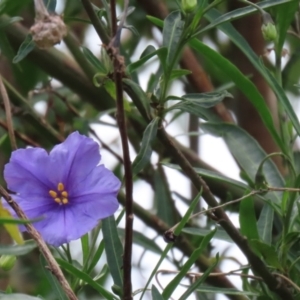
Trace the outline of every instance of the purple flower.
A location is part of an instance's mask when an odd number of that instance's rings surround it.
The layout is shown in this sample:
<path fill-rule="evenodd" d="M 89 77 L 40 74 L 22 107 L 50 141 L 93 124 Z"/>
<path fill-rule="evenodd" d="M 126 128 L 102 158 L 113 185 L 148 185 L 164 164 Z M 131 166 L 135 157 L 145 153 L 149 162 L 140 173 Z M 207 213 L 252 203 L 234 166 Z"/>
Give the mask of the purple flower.
<path fill-rule="evenodd" d="M 49 154 L 43 148 L 32 148 L 20 149 L 13 152 L 9 162 L 4 168 L 4 177 L 10 190 L 18 193 L 14 197 L 29 219 L 44 216 L 44 219 L 33 224 L 43 237 L 47 243 L 57 246 L 79 238 L 97 225 L 99 220 L 114 214 L 119 205 L 116 197 L 121 185 L 119 179 L 110 171 L 102 165 L 98 165 L 100 158 L 99 145 L 91 139 L 74 131 L 63 143 L 55 146 Z"/>

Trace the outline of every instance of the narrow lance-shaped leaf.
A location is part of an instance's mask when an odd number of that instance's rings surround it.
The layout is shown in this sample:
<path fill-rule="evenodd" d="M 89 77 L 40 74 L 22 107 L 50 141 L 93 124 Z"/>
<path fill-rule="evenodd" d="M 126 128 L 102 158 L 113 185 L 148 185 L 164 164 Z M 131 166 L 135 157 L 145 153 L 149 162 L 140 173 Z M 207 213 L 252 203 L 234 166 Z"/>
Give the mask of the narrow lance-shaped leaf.
<path fill-rule="evenodd" d="M 203 251 L 205 250 L 215 233 L 215 229 L 209 233 L 209 234 L 205 236 L 201 242 L 200 246 L 195 250 L 186 262 L 182 267 L 180 271 L 170 283 L 168 284 L 164 290 L 162 296 L 163 294 L 164 299 L 170 299 L 171 296 L 173 292 L 177 287 L 182 279 L 186 276 L 186 274 L 190 269 L 194 263 L 198 258 Z"/>
<path fill-rule="evenodd" d="M 32 35 L 30 34 L 28 34 L 23 42 L 20 46 L 17 54 L 13 59 L 13 63 L 17 63 L 24 59 L 35 47 L 35 44 L 33 40 L 32 39 Z"/>
<path fill-rule="evenodd" d="M 217 265 L 219 261 L 219 255 L 217 254 L 216 258 L 213 264 L 197 279 L 182 295 L 179 299 L 179 300 L 183 300 L 188 299 L 188 298 L 201 284 L 205 282 L 205 281 L 209 275 L 214 269 Z"/>
<path fill-rule="evenodd" d="M 294 0 L 287 3 L 282 4 L 273 8 L 273 11 L 275 11 L 275 15 L 277 32 L 278 36 L 277 41 L 275 44 L 277 53 L 281 53 L 284 42 L 286 37 L 287 31 L 290 26 L 293 19 L 299 7 L 299 2 L 298 0 Z"/>
<path fill-rule="evenodd" d="M 129 79 L 123 78 L 123 82 L 126 87 L 126 91 L 129 93 L 132 100 L 134 104 L 137 108 L 144 118 L 149 119 L 151 114 L 150 111 L 150 100 L 140 86 L 140 85 Z"/>
<path fill-rule="evenodd" d="M 37 247 L 36 243 L 32 240 L 27 240 L 29 241 L 25 241 L 24 244 L 20 245 L 1 245 L 0 248 L 0 255 L 11 255 L 20 256 L 28 254 L 30 252 Z"/>
<path fill-rule="evenodd" d="M 247 7 L 240 8 L 221 15 L 214 19 L 208 18 L 212 22 L 211 23 L 199 31 L 198 34 L 203 33 L 224 23 L 231 22 L 235 20 L 257 12 L 256 8 L 252 6 L 245 6 Z M 268 1 L 263 1 L 256 4 L 263 9 L 264 9 L 276 6 L 282 4 L 291 2 L 291 0 L 266 0 Z M 205 13 L 205 17 L 208 17 L 208 14 L 213 10 L 210 10 L 206 15 Z"/>
<path fill-rule="evenodd" d="M 132 63 L 128 65 L 126 69 L 128 73 L 132 73 L 133 72 L 143 65 L 150 59 L 156 55 L 159 57 L 162 55 L 166 56 L 167 54 L 167 49 L 168 48 L 164 47 L 157 49 L 155 49 L 154 46 L 150 45 L 144 50 L 139 60 Z M 161 61 L 162 63 L 164 62 L 162 61 Z"/>
<path fill-rule="evenodd" d="M 225 73 L 249 99 L 255 107 L 261 116 L 263 121 L 270 132 L 272 136 L 279 146 L 283 149 L 285 148 L 280 138 L 274 125 L 273 119 L 268 107 L 267 106 L 264 99 L 256 87 L 251 81 L 251 80 L 241 73 L 239 69 L 217 52 L 200 42 L 199 40 L 194 39 L 189 43 L 194 49 L 218 67 L 220 71 Z"/>
<path fill-rule="evenodd" d="M 240 227 L 241 233 L 249 239 L 259 239 L 259 236 L 256 223 L 255 211 L 254 208 L 253 201 L 252 197 L 246 197 L 248 198 L 242 200 L 240 203 L 239 219 L 240 223 Z"/>
<path fill-rule="evenodd" d="M 170 13 L 164 21 L 163 34 L 163 46 L 164 46 L 168 48 L 167 63 L 169 65 L 171 64 L 176 54 L 182 34 L 184 25 L 184 21 L 181 20 L 181 12 L 179 11 L 175 11 L 171 13 Z"/>
<path fill-rule="evenodd" d="M 40 256 L 40 261 L 42 268 L 43 271 L 48 281 L 51 286 L 51 288 L 55 295 L 56 299 L 61 300 L 68 300 L 68 298 L 65 293 L 57 279 L 48 268 L 45 267 L 49 265 L 42 254 Z"/>
<path fill-rule="evenodd" d="M 185 104 L 192 103 L 202 108 L 209 108 L 214 106 L 220 102 L 225 98 L 228 97 L 232 98 L 233 96 L 229 93 L 226 91 L 222 91 L 220 92 L 200 93 L 193 93 L 184 95 L 180 97 L 172 96 L 172 95 L 167 97 L 167 100 L 173 100 L 171 99 L 177 100 L 181 100 L 183 101 L 181 107 L 183 108 Z"/>
<path fill-rule="evenodd" d="M 142 140 L 141 147 L 140 151 L 134 161 L 132 166 L 133 168 L 133 174 L 135 175 L 141 171 L 149 162 L 151 155 L 152 151 L 151 144 L 155 137 L 156 137 L 159 119 L 160 118 L 156 117 L 150 122 L 144 132 Z"/>
<path fill-rule="evenodd" d="M 257 142 L 254 138 L 241 128 L 232 124 L 225 124 L 205 123 L 200 127 L 205 131 L 209 132 L 213 135 L 223 137 L 232 154 L 239 164 L 241 166 L 253 183 L 255 182 L 255 177 L 261 161 L 266 157 L 266 153 Z M 264 163 L 263 172 L 269 186 L 280 187 L 284 186 L 284 181 L 280 173 L 272 160 L 268 160 Z M 281 202 L 281 192 L 269 192 L 266 197 L 269 197 L 277 203 Z"/>
<path fill-rule="evenodd" d="M 261 212 L 258 220 L 257 225 L 258 230 L 260 239 L 267 244 L 271 245 L 272 239 L 272 234 L 274 215 L 274 211 L 272 207 L 267 203 L 265 203 Z"/>
<path fill-rule="evenodd" d="M 202 191 L 197 194 L 197 195 L 193 200 L 190 205 L 188 209 L 176 227 L 174 231 L 174 236 L 178 236 L 188 221 L 191 215 L 199 201 Z M 141 292 L 140 300 L 142 300 L 145 292 L 148 286 L 155 275 L 160 265 L 167 255 L 168 251 L 172 248 L 172 243 L 169 243 L 165 248 L 159 260 L 155 266 L 149 277 L 144 289 L 142 293 Z"/>
<path fill-rule="evenodd" d="M 280 85 L 277 80 L 274 76 L 264 65 L 262 61 L 256 54 L 249 45 L 242 35 L 230 24 L 223 24 L 217 27 L 222 30 L 232 41 L 245 55 L 265 79 L 272 89 L 276 95 L 278 99 L 283 106 L 295 129 L 300 136 L 300 125 L 298 119 L 294 110 L 285 92 Z M 237 85 L 245 94 L 257 109 L 266 125 L 272 134 L 273 137 L 284 153 L 286 153 L 285 145 L 283 145 L 281 139 L 277 140 L 276 136 L 273 132 L 271 127 L 267 124 L 266 119 L 270 117 L 262 111 L 266 109 L 261 106 L 264 104 L 256 105 L 262 101 L 257 102 L 255 98 L 250 97 L 250 92 L 249 95 L 242 90 L 240 86 L 236 83 Z M 211 20 L 215 19 L 222 14 L 215 9 L 208 12 L 207 17 Z M 227 72 L 230 77 L 231 74 Z"/>
<path fill-rule="evenodd" d="M 152 285 L 151 291 L 151 295 L 153 300 L 164 300 L 164 299 L 158 290 L 155 285 Z"/>
<path fill-rule="evenodd" d="M 115 220 L 113 216 L 107 218 L 102 221 L 102 230 L 104 239 L 106 256 L 107 256 L 107 262 L 115 285 L 122 287 L 123 280 L 122 269 L 122 263 L 123 249 L 121 241 L 120 241 Z"/>
<path fill-rule="evenodd" d="M 105 289 L 99 284 L 96 282 L 87 274 L 78 269 L 73 265 L 64 260 L 57 258 L 57 261 L 59 264 L 63 269 L 77 278 L 80 279 L 88 284 L 93 288 L 101 295 L 106 299 L 109 300 L 113 300 L 118 298 L 114 296 L 114 295 Z"/>
<path fill-rule="evenodd" d="M 3 300 L 41 300 L 41 298 L 37 297 L 29 296 L 25 294 L 17 293 L 14 293 L 10 294 L 3 294 L 5 295 L 0 294 L 0 299 Z"/>

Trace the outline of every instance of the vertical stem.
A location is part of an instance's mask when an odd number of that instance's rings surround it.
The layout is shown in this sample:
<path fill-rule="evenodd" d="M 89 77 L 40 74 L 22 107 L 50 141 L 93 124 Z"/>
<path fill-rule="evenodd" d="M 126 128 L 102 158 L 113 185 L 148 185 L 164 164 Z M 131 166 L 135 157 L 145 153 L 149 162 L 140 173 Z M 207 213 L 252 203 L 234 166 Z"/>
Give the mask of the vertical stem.
<path fill-rule="evenodd" d="M 132 194 L 133 190 L 132 173 L 128 142 L 127 130 L 125 116 L 123 98 L 123 89 L 122 80 L 124 67 L 123 58 L 119 56 L 119 44 L 120 40 L 118 34 L 120 34 L 121 28 L 117 29 L 116 4 L 116 0 L 111 0 L 111 6 L 112 34 L 113 38 L 110 43 L 107 50 L 110 56 L 113 60 L 114 68 L 114 78 L 116 89 L 117 116 L 116 117 L 120 133 L 122 145 L 123 153 L 125 180 L 126 201 L 125 206 L 125 239 L 123 261 L 123 300 L 132 300 L 132 294 L 131 269 L 132 251 L 133 221 L 133 203 Z M 124 18 L 126 18 L 126 10 L 124 13 Z M 127 2 L 125 0 L 125 8 Z M 122 20 L 121 25 L 122 27 Z"/>
<path fill-rule="evenodd" d="M 7 128 L 9 136 L 12 149 L 15 150 L 17 149 L 17 146 L 14 132 L 12 119 L 10 103 L 6 88 L 4 86 L 1 74 L 0 75 L 0 94 L 2 97 L 4 105 L 6 117 L 7 124 Z"/>

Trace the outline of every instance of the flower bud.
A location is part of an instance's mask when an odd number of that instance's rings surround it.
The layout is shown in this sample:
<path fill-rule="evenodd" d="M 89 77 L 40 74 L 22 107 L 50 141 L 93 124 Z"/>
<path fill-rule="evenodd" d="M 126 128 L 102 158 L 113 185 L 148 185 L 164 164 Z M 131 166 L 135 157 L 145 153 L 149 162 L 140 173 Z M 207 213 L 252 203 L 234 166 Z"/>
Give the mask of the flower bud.
<path fill-rule="evenodd" d="M 0 268 L 4 270 L 4 271 L 8 271 L 12 269 L 14 267 L 16 259 L 16 256 L 10 255 L 2 255 L 0 258 Z"/>
<path fill-rule="evenodd" d="M 37 46 L 41 49 L 47 49 L 54 46 L 56 44 L 60 43 L 62 39 L 67 35 L 67 29 L 60 15 L 50 14 L 52 15 L 45 15 L 42 19 L 37 19 L 35 24 L 29 29 L 32 35 L 33 40 Z"/>
<path fill-rule="evenodd" d="M 182 8 L 186 13 L 190 13 L 193 12 L 197 5 L 197 0 L 182 0 Z"/>
<path fill-rule="evenodd" d="M 271 17 L 270 14 L 269 14 L 265 12 L 262 17 L 263 19 L 263 24 L 261 28 L 263 36 L 265 40 L 271 42 L 271 41 L 275 41 L 277 37 L 277 30 Z"/>

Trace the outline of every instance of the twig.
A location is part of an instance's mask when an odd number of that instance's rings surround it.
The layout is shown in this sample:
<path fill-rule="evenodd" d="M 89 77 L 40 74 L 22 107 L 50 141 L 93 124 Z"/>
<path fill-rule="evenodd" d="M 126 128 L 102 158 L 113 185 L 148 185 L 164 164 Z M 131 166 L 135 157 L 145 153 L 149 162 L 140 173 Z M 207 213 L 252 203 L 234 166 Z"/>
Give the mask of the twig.
<path fill-rule="evenodd" d="M 45 6 L 44 2 L 42 1 L 44 0 L 34 0 L 35 12 L 35 19 L 37 20 L 42 19 L 46 16 L 49 16 L 49 14 L 46 7 Z"/>
<path fill-rule="evenodd" d="M 1 74 L 0 75 L 0 90 L 4 105 L 6 115 L 7 127 L 8 132 L 12 149 L 15 150 L 17 149 L 16 139 L 15 138 L 13 126 L 11 110 L 10 102 L 5 86 L 4 86 Z"/>
<path fill-rule="evenodd" d="M 283 279 L 291 285 L 299 292 L 300 292 L 300 287 L 297 285 L 287 277 L 282 274 L 278 273 L 274 273 L 274 275 L 275 275 L 282 278 Z"/>
<path fill-rule="evenodd" d="M 28 145 L 35 147 L 40 147 L 40 145 L 27 136 L 22 133 L 21 133 L 18 131 L 14 130 L 15 137 L 16 135 L 17 137 Z M 6 123 L 4 121 L 0 120 L 0 126 L 6 130 L 8 131 L 8 127 Z"/>
<path fill-rule="evenodd" d="M 240 248 L 250 263 L 253 270 L 262 277 L 268 288 L 284 299 L 288 300 L 293 300 L 293 297 L 288 289 L 283 285 L 278 283 L 277 279 L 273 276 L 264 263 L 253 251 L 248 243 L 247 239 L 240 234 L 222 208 L 216 208 L 213 213 L 213 215 L 239 248 Z M 192 166 L 177 147 L 171 141 L 163 128 L 158 131 L 158 136 L 160 140 L 169 150 L 169 152 L 174 158 L 180 166 L 183 171 L 190 179 L 198 190 L 203 190 L 202 196 L 208 205 L 214 208 L 218 206 L 218 203 L 206 183 L 195 171 Z"/>
<path fill-rule="evenodd" d="M 60 268 L 55 259 L 51 253 L 49 249 L 39 233 L 32 224 L 28 223 L 29 224 L 24 224 L 28 232 L 36 242 L 41 252 L 44 256 L 47 262 L 52 273 L 58 280 L 67 296 L 71 300 L 77 300 L 77 298 L 63 274 Z M 0 193 L 7 202 L 21 219 L 28 220 L 28 219 L 20 207 L 0 184 Z"/>
<path fill-rule="evenodd" d="M 189 220 L 196 217 L 200 215 L 206 214 L 210 212 L 214 212 L 216 209 L 223 208 L 232 204 L 238 203 L 239 202 L 247 198 L 257 194 L 262 194 L 266 193 L 270 191 L 279 191 L 296 192 L 300 192 L 300 189 L 298 188 L 294 188 L 286 187 L 288 188 L 282 187 L 271 187 L 267 186 L 267 187 L 263 189 L 257 190 L 252 191 L 245 195 L 237 199 L 230 201 L 227 202 L 209 209 L 203 210 L 190 216 Z M 168 232 L 171 232 L 175 230 L 179 223 L 178 223 L 168 230 Z"/>
<path fill-rule="evenodd" d="M 116 6 L 116 0 L 111 0 L 110 4 L 111 4 L 112 38 L 107 48 L 107 52 L 113 61 L 114 69 L 114 79 L 116 90 L 117 115 L 116 117 L 119 128 L 122 144 L 124 165 L 126 198 L 125 209 L 125 239 L 123 261 L 123 294 L 122 299 L 127 300 L 133 299 L 132 296 L 131 268 L 132 254 L 133 226 L 133 200 L 132 195 L 133 189 L 132 170 L 129 152 L 127 129 L 125 115 L 123 99 L 123 85 L 122 80 L 125 68 L 124 65 L 124 58 L 119 55 L 120 39 L 121 32 L 126 16 L 128 5 L 128 0 L 124 1 L 124 17 L 120 22 L 119 28 L 117 27 Z"/>
<path fill-rule="evenodd" d="M 237 273 L 237 272 L 241 270 L 231 270 L 233 271 L 225 272 L 213 272 L 208 275 L 210 277 L 229 276 L 238 276 L 246 278 L 249 278 L 261 281 L 263 281 L 263 279 L 261 277 L 249 274 Z M 162 275 L 167 274 L 177 274 L 181 271 L 175 271 L 171 270 L 161 269 L 162 270 L 158 270 L 155 277 L 159 285 L 162 289 L 164 289 L 160 283 L 159 284 L 158 278 L 157 276 L 161 273 Z M 191 276 L 195 277 L 199 277 L 203 276 L 204 273 L 198 272 L 187 272 L 186 275 L 186 277 L 190 277 Z M 292 285 L 294 284 L 284 276 L 282 274 L 274 273 L 276 275 L 282 277 L 286 280 Z M 298 285 L 297 288 L 299 289 Z"/>

